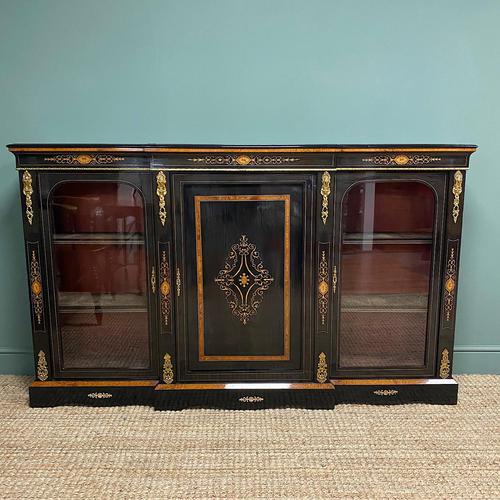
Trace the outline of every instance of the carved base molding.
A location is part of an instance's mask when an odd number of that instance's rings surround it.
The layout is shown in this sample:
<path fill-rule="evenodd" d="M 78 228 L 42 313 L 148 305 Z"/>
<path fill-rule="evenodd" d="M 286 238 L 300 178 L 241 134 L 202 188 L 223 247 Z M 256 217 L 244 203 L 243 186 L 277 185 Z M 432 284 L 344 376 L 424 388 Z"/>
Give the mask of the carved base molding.
<path fill-rule="evenodd" d="M 458 383 L 453 379 L 441 379 L 341 379 L 328 381 L 324 383 L 303 382 L 295 383 L 162 383 L 156 381 L 60 381 L 34 382 L 29 389 L 31 407 L 51 407 L 67 405 L 116 406 L 131 405 L 147 405 L 159 410 L 179 410 L 191 408 L 241 409 L 297 408 L 314 409 L 333 409 L 336 404 L 349 403 L 376 404 L 401 404 L 418 402 L 432 404 L 457 404 Z"/>

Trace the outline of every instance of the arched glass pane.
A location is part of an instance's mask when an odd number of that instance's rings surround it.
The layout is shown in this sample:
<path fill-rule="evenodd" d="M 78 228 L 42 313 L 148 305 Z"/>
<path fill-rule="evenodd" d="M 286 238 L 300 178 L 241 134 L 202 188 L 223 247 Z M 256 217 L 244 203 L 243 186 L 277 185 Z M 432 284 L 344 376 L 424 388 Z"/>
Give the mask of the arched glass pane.
<path fill-rule="evenodd" d="M 432 257 L 435 198 L 433 190 L 423 183 L 411 181 L 366 181 L 355 184 L 345 195 L 342 205 L 341 293 L 339 368 L 422 368 L 425 363 L 429 290 Z"/>
<path fill-rule="evenodd" d="M 57 306 L 57 320 L 62 369 L 106 369 L 110 368 L 135 369 L 147 369 L 150 365 L 147 302 L 147 290 L 144 222 L 144 199 L 137 188 L 125 182 L 86 182 L 76 181 L 58 184 L 51 193 L 49 204 L 52 226 L 52 254 L 54 265 Z"/>

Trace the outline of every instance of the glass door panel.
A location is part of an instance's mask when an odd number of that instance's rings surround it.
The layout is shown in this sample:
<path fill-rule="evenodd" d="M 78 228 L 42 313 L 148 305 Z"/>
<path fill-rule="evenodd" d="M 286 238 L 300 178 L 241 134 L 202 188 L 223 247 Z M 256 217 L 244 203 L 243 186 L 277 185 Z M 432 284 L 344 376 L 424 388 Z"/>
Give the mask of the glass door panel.
<path fill-rule="evenodd" d="M 148 315 L 145 222 L 145 209 L 144 200 L 138 188 L 125 182 L 87 182 L 77 181 L 58 184 L 53 190 L 49 199 L 49 210 L 51 217 L 52 244 L 61 366 L 61 370 L 104 369 L 145 370 L 151 366 Z"/>
<path fill-rule="evenodd" d="M 432 263 L 435 210 L 435 198 L 433 190 L 424 183 L 413 181 L 363 181 L 352 186 L 344 196 L 342 204 L 340 323 L 339 336 L 339 369 L 423 368 L 426 360 L 428 309 Z"/>

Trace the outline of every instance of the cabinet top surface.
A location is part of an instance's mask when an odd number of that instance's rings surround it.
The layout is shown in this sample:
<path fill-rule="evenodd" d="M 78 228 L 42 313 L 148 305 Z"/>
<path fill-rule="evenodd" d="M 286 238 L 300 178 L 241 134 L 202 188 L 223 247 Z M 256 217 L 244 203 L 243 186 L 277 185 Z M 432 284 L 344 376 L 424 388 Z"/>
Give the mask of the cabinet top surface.
<path fill-rule="evenodd" d="M 477 145 L 451 144 L 331 144 L 281 145 L 225 145 L 203 144 L 128 144 L 60 143 L 17 143 L 7 145 L 8 150 L 14 153 L 54 151 L 93 151 L 144 152 L 158 153 L 165 152 L 175 153 L 192 152 L 298 152 L 310 153 L 331 152 L 383 152 L 414 151 L 467 152 L 472 153 L 477 149 Z"/>

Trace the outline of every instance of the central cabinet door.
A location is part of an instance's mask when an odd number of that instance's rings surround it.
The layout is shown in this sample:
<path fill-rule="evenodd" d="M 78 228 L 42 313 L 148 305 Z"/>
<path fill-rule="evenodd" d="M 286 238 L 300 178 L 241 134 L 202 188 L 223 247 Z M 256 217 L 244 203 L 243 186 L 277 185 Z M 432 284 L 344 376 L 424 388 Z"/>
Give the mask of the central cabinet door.
<path fill-rule="evenodd" d="M 174 221 L 176 242 L 177 276 L 178 361 L 180 379 L 185 381 L 202 380 L 309 380 L 311 376 L 309 358 L 311 337 L 310 296 L 307 292 L 310 280 L 312 232 L 311 217 L 313 177 L 309 175 L 244 174 L 198 174 L 195 181 L 187 174 L 173 174 Z"/>

